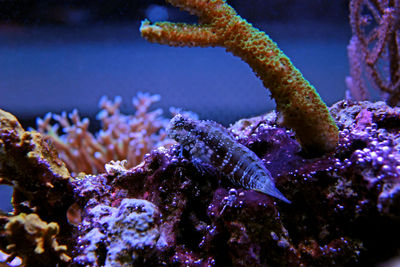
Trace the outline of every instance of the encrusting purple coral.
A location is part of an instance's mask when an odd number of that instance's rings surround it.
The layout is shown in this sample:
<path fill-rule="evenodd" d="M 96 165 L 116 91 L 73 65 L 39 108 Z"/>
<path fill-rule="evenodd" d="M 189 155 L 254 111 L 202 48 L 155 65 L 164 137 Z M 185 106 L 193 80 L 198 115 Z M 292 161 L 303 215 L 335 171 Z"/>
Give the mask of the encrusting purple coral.
<path fill-rule="evenodd" d="M 258 117 L 240 120 L 228 129 L 238 142 L 255 153 L 270 172 L 275 185 L 293 202 L 289 205 L 259 192 L 238 187 L 223 175 L 211 168 L 206 170 L 190 160 L 177 144 L 168 148 L 160 147 L 147 154 L 141 164 L 129 169 L 124 161 L 109 162 L 105 167 L 107 173 L 94 175 L 80 175 L 74 179 L 62 180 L 70 190 L 59 196 L 68 201 L 56 212 L 50 210 L 49 214 L 38 213 L 42 221 L 58 223 L 61 232 L 52 238 L 59 244 L 66 245 L 65 256 L 71 258 L 70 262 L 66 262 L 49 249 L 49 259 L 58 259 L 59 266 L 204 266 L 334 266 L 364 266 L 387 260 L 397 255 L 400 232 L 398 225 L 399 214 L 400 148 L 400 109 L 389 107 L 384 103 L 341 101 L 331 107 L 330 111 L 340 130 L 339 146 L 334 151 L 317 158 L 310 158 L 303 153 L 292 132 L 276 124 L 277 117 L 274 112 Z M 0 251 L 12 253 L 7 247 L 11 242 L 6 231 L 0 231 Z M 38 198 L 35 211 L 41 211 L 48 204 L 46 200 Z M 4 153 L 7 129 L 2 131 L 0 152 Z M 24 255 L 19 251 L 19 256 L 29 263 L 35 260 L 35 255 Z M 24 204 L 25 199 L 18 198 L 13 201 L 19 211 Z M 2 214 L 0 225 L 4 226 L 13 218 Z M 19 184 L 18 194 L 28 191 L 28 184 Z M 6 158 L 2 156 L 1 171 L 4 175 L 4 166 L 10 166 Z M 27 239 L 16 239 L 11 243 L 28 242 Z M 18 125 L 5 120 L 5 125 Z M 48 194 L 55 190 L 47 186 Z M 28 154 L 19 154 L 20 160 Z M 14 184 L 13 179 L 8 178 L 9 183 Z"/>
<path fill-rule="evenodd" d="M 163 246 L 165 242 L 160 235 L 159 227 L 160 221 L 160 213 L 155 205 L 145 200 L 124 198 L 121 201 L 118 207 L 109 206 L 105 204 L 101 204 L 88 208 L 86 219 L 82 222 L 81 231 L 85 228 L 90 228 L 88 234 L 78 240 L 78 245 L 84 247 L 83 254 L 75 258 L 75 261 L 84 265 L 88 264 L 93 265 L 97 264 L 108 266 L 132 266 L 136 263 L 142 260 L 144 254 L 148 261 L 151 257 L 152 251 L 156 252 L 156 246 Z M 98 252 L 99 248 L 107 252 L 103 263 L 98 263 Z"/>
<path fill-rule="evenodd" d="M 229 129 L 238 137 L 238 141 L 256 153 L 271 172 L 276 184 L 292 201 L 292 205 L 281 205 L 272 198 L 255 191 L 237 188 L 224 176 L 214 179 L 220 174 L 209 171 L 201 171 L 190 161 L 182 157 L 179 146 L 154 150 L 145 159 L 144 163 L 132 169 L 125 169 L 121 163 L 117 162 L 108 166 L 109 173 L 103 176 L 88 176 L 85 183 L 103 180 L 103 186 L 111 186 L 109 190 L 99 191 L 86 197 L 89 201 L 83 206 L 84 216 L 91 222 L 80 228 L 80 240 L 89 240 L 94 233 L 108 234 L 113 230 L 95 226 L 100 219 L 93 219 L 90 209 L 99 206 L 107 210 L 120 209 L 122 199 L 143 199 L 152 203 L 156 206 L 160 215 L 155 227 L 159 236 L 144 250 L 147 258 L 134 257 L 134 264 L 190 266 L 200 265 L 223 266 L 229 265 L 238 266 L 250 265 L 255 266 L 323 266 L 363 264 L 372 260 L 376 262 L 396 255 L 398 232 L 396 225 L 398 206 L 398 192 L 392 189 L 398 187 L 400 162 L 398 148 L 400 113 L 399 108 L 390 108 L 381 102 L 374 104 L 363 102 L 359 104 L 343 101 L 331 107 L 331 111 L 341 131 L 338 150 L 319 158 L 307 158 L 300 154 L 301 148 L 294 138 L 294 134 L 276 125 L 274 114 L 237 122 Z M 101 240 L 101 250 L 96 250 L 96 259 L 108 260 L 109 241 Z M 81 263 L 90 262 L 84 250 L 75 250 Z M 360 150 L 369 152 L 364 162 L 359 159 Z M 372 226 L 378 227 L 377 233 L 369 233 Z M 371 181 L 371 173 L 376 175 L 376 181 Z M 374 158 L 375 153 L 383 159 Z M 96 261 L 95 266 L 102 264 Z"/>

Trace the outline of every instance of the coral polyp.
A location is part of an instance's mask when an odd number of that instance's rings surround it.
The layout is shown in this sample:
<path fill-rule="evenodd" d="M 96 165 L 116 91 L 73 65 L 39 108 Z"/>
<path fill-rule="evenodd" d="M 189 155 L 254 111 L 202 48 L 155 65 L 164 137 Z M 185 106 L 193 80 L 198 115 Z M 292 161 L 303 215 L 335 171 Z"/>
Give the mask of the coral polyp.
<path fill-rule="evenodd" d="M 106 163 L 112 160 L 126 160 L 128 168 L 138 165 L 142 160 L 144 155 L 149 152 L 154 148 L 160 146 L 173 144 L 172 140 L 168 139 L 164 129 L 168 121 L 162 117 L 162 110 L 158 109 L 150 111 L 150 106 L 161 99 L 159 95 L 152 95 L 145 93 L 140 93 L 133 99 L 132 103 L 135 109 L 135 113 L 131 115 L 126 115 L 121 113 L 120 108 L 122 101 L 121 97 L 116 97 L 113 102 L 106 97 L 101 98 L 99 105 L 101 109 L 97 116 L 101 123 L 101 129 L 97 134 L 92 134 L 89 130 L 89 118 L 81 119 L 76 109 L 68 115 L 65 111 L 60 115 L 48 113 L 43 119 L 37 119 L 39 132 L 48 136 L 57 149 L 61 158 L 66 164 L 69 170 L 77 174 L 80 172 L 91 173 L 100 173 L 105 171 L 104 167 Z M 56 123 L 52 124 L 53 119 Z"/>

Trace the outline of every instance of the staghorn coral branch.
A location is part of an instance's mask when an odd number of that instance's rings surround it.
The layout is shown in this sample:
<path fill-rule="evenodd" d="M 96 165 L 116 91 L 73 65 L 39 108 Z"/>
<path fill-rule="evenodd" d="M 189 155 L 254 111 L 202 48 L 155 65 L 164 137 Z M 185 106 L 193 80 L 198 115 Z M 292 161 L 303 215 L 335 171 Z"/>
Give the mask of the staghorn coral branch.
<path fill-rule="evenodd" d="M 294 67 L 289 59 L 265 33 L 255 28 L 249 23 L 238 15 L 234 9 L 223 0 L 166 0 L 172 4 L 200 17 L 201 25 L 189 25 L 180 23 L 158 22 L 152 24 L 147 20 L 143 20 L 140 30 L 143 37 L 152 42 L 177 46 L 220 46 L 247 62 L 266 87 L 271 91 L 271 95 L 276 101 L 277 109 L 283 117 L 285 125 L 295 130 L 298 139 L 305 150 L 316 153 L 333 150 L 338 142 L 338 129 L 327 108 L 312 85 L 304 78 L 298 69 Z"/>
<path fill-rule="evenodd" d="M 212 27 L 206 27 L 183 24 L 184 23 L 176 23 L 174 24 L 161 22 L 151 26 L 150 21 L 146 20 L 142 22 L 141 29 L 143 35 L 149 35 L 148 40 L 152 42 L 156 42 L 162 44 L 177 46 L 183 46 L 193 42 L 193 46 L 204 46 L 217 45 L 218 41 L 218 36 L 212 32 Z"/>
<path fill-rule="evenodd" d="M 198 16 L 199 18 L 203 20 L 203 23 L 208 23 L 215 22 L 215 18 L 219 18 L 223 17 L 234 16 L 237 14 L 232 7 L 226 5 L 224 0 L 182 0 L 167 0 L 165 1 L 184 10 L 189 12 L 190 14 Z"/>

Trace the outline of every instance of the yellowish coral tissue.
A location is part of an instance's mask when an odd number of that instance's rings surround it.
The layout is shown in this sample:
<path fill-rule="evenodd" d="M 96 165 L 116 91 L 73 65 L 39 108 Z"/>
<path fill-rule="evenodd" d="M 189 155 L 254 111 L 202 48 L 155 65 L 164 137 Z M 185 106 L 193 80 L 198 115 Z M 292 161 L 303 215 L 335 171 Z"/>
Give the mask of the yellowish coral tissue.
<path fill-rule="evenodd" d="M 7 250 L 14 251 L 16 253 L 29 250 L 30 247 L 34 248 L 34 253 L 38 254 L 42 254 L 46 252 L 45 249 L 51 249 L 47 253 L 57 253 L 62 261 L 69 261 L 70 257 L 65 254 L 67 247 L 63 245 L 59 245 L 55 238 L 59 231 L 58 223 L 52 222 L 48 224 L 40 219 L 37 214 L 28 214 L 22 213 L 17 216 L 11 217 L 5 226 L 5 230 L 9 238 L 11 244 L 7 246 Z M 18 255 L 23 258 L 27 255 Z"/>

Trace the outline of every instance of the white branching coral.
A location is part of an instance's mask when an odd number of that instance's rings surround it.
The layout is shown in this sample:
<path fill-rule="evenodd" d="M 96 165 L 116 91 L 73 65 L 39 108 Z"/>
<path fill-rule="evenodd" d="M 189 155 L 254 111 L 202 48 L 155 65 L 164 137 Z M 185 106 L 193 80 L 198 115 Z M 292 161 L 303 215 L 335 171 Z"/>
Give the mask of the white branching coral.
<path fill-rule="evenodd" d="M 91 173 L 100 173 L 105 171 L 105 164 L 113 160 L 126 160 L 126 167 L 129 168 L 138 165 L 143 159 L 144 155 L 159 146 L 168 146 L 174 142 L 167 137 L 164 129 L 169 121 L 162 117 L 162 109 L 157 109 L 151 112 L 149 109 L 152 104 L 160 100 L 160 96 L 143 93 L 139 93 L 133 100 L 133 105 L 136 111 L 133 115 L 125 115 L 120 112 L 120 108 L 122 101 L 122 97 L 115 97 L 114 102 L 105 97 L 100 100 L 99 106 L 101 109 L 96 118 L 101 121 L 101 130 L 95 134 L 89 133 L 89 119 L 85 118 L 81 119 L 76 109 L 69 114 L 64 112 L 60 115 L 54 115 L 49 113 L 42 119 L 37 120 L 38 131 L 49 136 L 53 142 L 59 153 L 60 158 L 65 162 L 69 170 L 76 173 L 80 172 Z M 53 125 L 51 124 L 52 120 L 57 122 Z M 63 133 L 59 134 L 60 129 Z"/>

